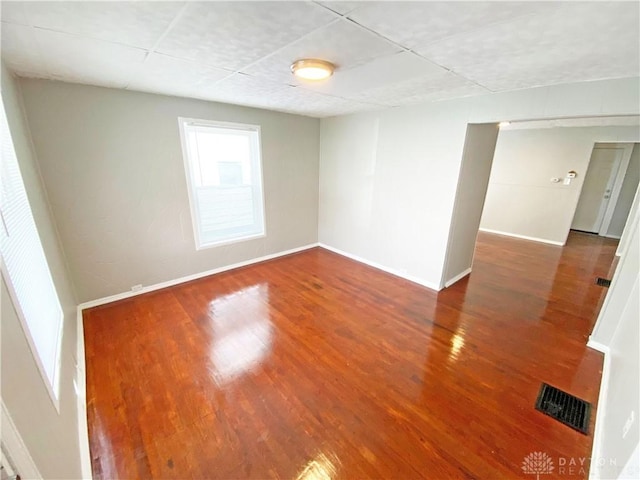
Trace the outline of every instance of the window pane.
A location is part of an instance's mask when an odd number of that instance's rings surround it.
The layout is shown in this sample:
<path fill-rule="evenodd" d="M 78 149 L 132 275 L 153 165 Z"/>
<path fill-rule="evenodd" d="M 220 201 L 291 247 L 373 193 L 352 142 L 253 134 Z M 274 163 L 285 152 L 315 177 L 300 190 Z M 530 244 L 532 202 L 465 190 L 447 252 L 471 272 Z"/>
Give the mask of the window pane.
<path fill-rule="evenodd" d="M 255 127 L 236 128 L 198 121 L 197 123 L 182 120 L 181 126 L 185 143 L 189 182 L 191 190 L 192 212 L 198 237 L 198 247 L 264 234 L 264 229 L 259 145 L 259 133 Z"/>
<path fill-rule="evenodd" d="M 62 318 L 62 311 L 36 227 L 30 207 L 17 160 L 4 109 L 2 104 L 1 124 L 2 152 L 2 193 L 1 204 L 2 224 L 0 228 L 3 275 L 8 286 L 38 363 L 49 383 L 50 391 L 57 397 L 57 376 Z"/>
<path fill-rule="evenodd" d="M 200 128 L 195 134 L 196 142 L 196 162 L 200 170 L 199 175 L 201 186 L 221 185 L 222 181 L 221 164 L 234 163 L 241 171 L 241 183 L 251 184 L 251 166 L 250 137 L 244 131 L 240 134 L 230 134 L 223 131 L 219 132 L 212 129 L 210 132 L 204 131 Z"/>
<path fill-rule="evenodd" d="M 218 162 L 218 169 L 219 173 L 220 185 L 241 185 L 243 182 L 243 170 L 241 162 Z"/>

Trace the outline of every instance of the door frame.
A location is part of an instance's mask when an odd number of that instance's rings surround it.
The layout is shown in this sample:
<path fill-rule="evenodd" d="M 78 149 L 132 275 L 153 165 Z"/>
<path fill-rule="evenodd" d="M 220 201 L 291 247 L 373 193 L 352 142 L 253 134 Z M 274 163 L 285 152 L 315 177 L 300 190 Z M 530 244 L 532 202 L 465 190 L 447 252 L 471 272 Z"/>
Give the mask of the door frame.
<path fill-rule="evenodd" d="M 640 201 L 640 183 L 636 189 L 636 190 L 633 202 L 625 223 L 623 230 L 615 255 L 619 257 L 624 254 L 625 254 L 629 247 L 630 238 L 630 233 L 635 228 L 635 224 L 640 221 L 639 209 Z"/>
<path fill-rule="evenodd" d="M 618 162 L 616 174 L 609 200 L 600 227 L 598 231 L 598 235 L 607 237 L 606 236 L 618 202 L 619 197 L 632 153 L 634 147 L 634 143 L 622 142 L 599 142 L 593 145 L 595 150 L 596 146 L 611 145 L 613 149 L 623 147 L 623 152 Z"/>
<path fill-rule="evenodd" d="M 12 466 L 22 478 L 39 479 L 43 478 L 38 469 L 30 453 L 17 429 L 9 412 L 3 400 L 0 399 L 0 418 L 2 433 L 2 437 L 1 446 L 3 453 L 9 456 L 12 462 Z"/>

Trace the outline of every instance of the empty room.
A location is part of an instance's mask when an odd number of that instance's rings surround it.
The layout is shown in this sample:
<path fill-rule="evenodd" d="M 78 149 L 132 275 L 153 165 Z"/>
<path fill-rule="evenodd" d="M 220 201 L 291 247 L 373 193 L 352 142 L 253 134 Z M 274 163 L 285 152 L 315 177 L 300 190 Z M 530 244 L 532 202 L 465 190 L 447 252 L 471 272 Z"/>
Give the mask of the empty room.
<path fill-rule="evenodd" d="M 640 3 L 612 2 L 68 1 L 1 1 L 2 257 L 0 374 L 2 479 L 405 479 L 631 479 L 640 476 L 639 300 L 640 296 Z"/>

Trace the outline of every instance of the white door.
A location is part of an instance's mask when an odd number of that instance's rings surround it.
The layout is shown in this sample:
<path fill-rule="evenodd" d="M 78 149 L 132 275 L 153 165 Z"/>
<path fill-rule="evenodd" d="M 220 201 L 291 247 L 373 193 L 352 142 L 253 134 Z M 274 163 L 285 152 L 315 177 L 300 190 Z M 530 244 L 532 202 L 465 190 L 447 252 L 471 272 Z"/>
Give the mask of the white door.
<path fill-rule="evenodd" d="M 576 210 L 571 228 L 576 230 L 599 233 L 615 182 L 621 159 L 625 152 L 625 146 L 602 146 L 596 145 L 593 150 Z"/>

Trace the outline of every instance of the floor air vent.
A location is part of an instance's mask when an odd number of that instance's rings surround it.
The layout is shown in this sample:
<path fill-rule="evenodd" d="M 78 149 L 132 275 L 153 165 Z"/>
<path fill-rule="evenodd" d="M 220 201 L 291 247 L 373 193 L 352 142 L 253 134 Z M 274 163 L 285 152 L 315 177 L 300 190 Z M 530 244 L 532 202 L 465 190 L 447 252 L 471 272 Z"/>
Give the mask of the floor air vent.
<path fill-rule="evenodd" d="M 591 406 L 589 403 L 545 383 L 543 383 L 536 402 L 536 409 L 555 419 L 584 434 L 588 434 L 588 429 Z"/>
<path fill-rule="evenodd" d="M 609 288 L 611 281 L 610 279 L 606 279 L 601 277 L 597 277 L 596 282 L 597 285 Z"/>

